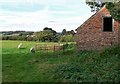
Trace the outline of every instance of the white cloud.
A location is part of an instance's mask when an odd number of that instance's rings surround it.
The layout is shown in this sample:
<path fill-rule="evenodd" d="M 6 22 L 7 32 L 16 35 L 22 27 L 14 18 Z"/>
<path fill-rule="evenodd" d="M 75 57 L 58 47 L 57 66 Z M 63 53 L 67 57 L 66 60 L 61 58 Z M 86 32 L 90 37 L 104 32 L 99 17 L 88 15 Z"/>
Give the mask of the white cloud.
<path fill-rule="evenodd" d="M 1 0 L 0 2 L 5 3 L 14 3 L 18 4 L 25 3 L 32 3 L 30 4 L 38 3 L 43 4 L 45 6 L 43 10 L 34 11 L 30 12 L 12 11 L 7 11 L 3 9 L 4 10 L 0 11 L 0 31 L 21 30 L 33 31 L 37 31 L 41 30 L 45 27 L 47 26 L 52 28 L 60 32 L 64 28 L 68 30 L 74 29 L 72 30 L 74 30 L 88 18 L 93 14 L 89 12 L 89 13 L 86 14 L 86 12 L 88 12 L 88 10 L 85 10 L 85 9 L 89 8 L 85 6 L 85 4 L 81 5 L 78 4 L 84 2 L 84 0 L 75 0 L 80 3 L 71 5 L 73 1 L 74 2 L 76 1 L 72 0 Z M 69 11 L 64 10 L 64 9 L 60 11 L 56 10 L 50 10 L 50 5 L 56 5 L 65 6 L 63 7 L 72 9 L 77 10 L 80 8 L 80 11 L 75 11 L 71 10 Z M 63 16 L 65 15 L 69 15 L 67 17 Z M 85 8 L 84 9 L 84 11 L 83 8 L 84 6 Z M 58 15 L 58 17 L 55 16 Z"/>
<path fill-rule="evenodd" d="M 17 2 L 15 3 L 24 2 L 36 2 L 39 3 L 37 2 L 41 3 L 39 2 L 44 3 L 48 3 L 52 2 L 55 3 L 66 2 L 75 1 L 73 0 L 0 0 L 0 2 Z M 85 1 L 83 0 L 82 0 L 80 1 Z M 79 0 L 75 0 L 77 1 Z"/>
<path fill-rule="evenodd" d="M 53 17 L 52 14 L 72 14 L 73 13 L 74 15 L 74 12 L 71 12 L 67 11 L 69 12 L 65 11 L 50 11 L 45 8 L 45 9 L 41 11 L 31 12 L 12 12 L 8 11 L 10 12 L 6 12 L 2 13 L 1 11 L 0 16 L 0 20 L 6 20 L 6 23 L 3 24 L 12 24 L 17 23 L 15 24 L 20 23 L 42 23 L 51 21 L 57 19 Z"/>
<path fill-rule="evenodd" d="M 74 29 L 72 30 L 74 30 L 81 24 L 89 17 L 89 15 L 87 16 L 74 16 L 66 18 L 59 18 L 57 19 L 53 17 L 52 16 L 50 12 L 45 10 L 46 11 L 40 11 L 29 13 L 28 12 L 24 13 L 6 13 L 5 15 L 5 12 L 2 16 L 1 18 L 0 16 L 0 20 L 3 20 L 1 21 L 5 20 L 7 22 L 3 22 L 1 26 L 1 28 L 3 28 L 2 32 L 4 30 L 18 30 L 37 31 L 42 30 L 43 28 L 47 26 L 50 27 L 51 27 L 57 31 L 60 31 L 58 32 L 62 31 L 63 27 L 64 28 L 68 30 Z M 40 29 L 41 27 L 42 29 Z"/>
<path fill-rule="evenodd" d="M 74 3 L 72 2 L 77 2 L 81 3 L 82 1 L 82 3 L 86 1 L 84 0 L 0 0 L 0 3 L 17 3 L 15 4 L 20 3 L 18 4 L 23 3 L 31 3 L 32 4 L 37 3 L 45 5 L 63 5 L 70 2 Z"/>

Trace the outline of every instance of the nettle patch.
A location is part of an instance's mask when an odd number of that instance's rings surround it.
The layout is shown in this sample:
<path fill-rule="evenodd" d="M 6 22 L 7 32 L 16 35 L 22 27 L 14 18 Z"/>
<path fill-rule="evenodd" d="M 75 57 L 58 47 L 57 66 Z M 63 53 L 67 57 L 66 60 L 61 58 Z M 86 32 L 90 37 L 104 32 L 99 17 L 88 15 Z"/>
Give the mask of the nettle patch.
<path fill-rule="evenodd" d="M 81 73 L 81 68 L 77 66 L 79 65 L 76 64 L 62 64 L 64 65 L 60 65 L 54 68 L 53 73 L 54 73 L 53 78 L 56 79 L 62 80 L 65 81 L 69 81 L 74 82 L 81 81 L 81 77 L 80 76 L 82 72 Z"/>

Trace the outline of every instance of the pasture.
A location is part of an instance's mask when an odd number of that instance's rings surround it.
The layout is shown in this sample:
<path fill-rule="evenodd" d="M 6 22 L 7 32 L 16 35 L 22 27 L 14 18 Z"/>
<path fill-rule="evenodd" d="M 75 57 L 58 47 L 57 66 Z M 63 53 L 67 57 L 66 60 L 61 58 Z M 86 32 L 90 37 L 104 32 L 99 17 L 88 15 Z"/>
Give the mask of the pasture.
<path fill-rule="evenodd" d="M 49 81 L 47 82 L 55 81 L 55 80 L 51 78 L 52 74 L 47 72 L 48 70 L 49 72 L 49 68 L 51 68 L 60 64 L 61 63 L 67 63 L 68 59 L 69 60 L 67 56 L 66 57 L 64 56 L 60 56 L 60 54 L 51 52 L 47 53 L 49 52 L 37 52 L 34 54 L 30 52 L 30 48 L 34 46 L 36 45 L 34 44 L 41 44 L 39 45 L 50 44 L 48 45 L 59 44 L 57 43 L 44 43 L 34 42 L 18 41 L 2 41 L 2 57 L 3 71 L 2 69 L 3 73 L 3 82 L 18 82 L 22 81 L 27 82 L 37 82 L 42 81 L 40 82 Z M 16 47 L 20 44 L 18 43 L 23 43 L 23 47 L 20 49 L 19 49 Z"/>
<path fill-rule="evenodd" d="M 114 46 L 111 48 L 100 51 L 86 51 L 76 52 L 75 48 L 71 48 L 71 49 L 65 51 L 64 53 L 60 52 L 52 53 L 54 52 L 36 52 L 35 54 L 30 52 L 30 48 L 34 46 L 36 44 L 47 44 L 51 45 L 56 44 L 58 43 L 44 43 L 36 42 L 18 41 L 2 41 L 2 81 L 5 82 L 108 82 L 119 82 L 119 74 L 118 74 L 120 71 L 118 67 L 119 62 L 120 64 L 118 57 L 120 54 L 120 47 L 116 46 Z M 19 43 L 23 43 L 23 47 L 22 49 L 18 49 L 17 47 Z"/>

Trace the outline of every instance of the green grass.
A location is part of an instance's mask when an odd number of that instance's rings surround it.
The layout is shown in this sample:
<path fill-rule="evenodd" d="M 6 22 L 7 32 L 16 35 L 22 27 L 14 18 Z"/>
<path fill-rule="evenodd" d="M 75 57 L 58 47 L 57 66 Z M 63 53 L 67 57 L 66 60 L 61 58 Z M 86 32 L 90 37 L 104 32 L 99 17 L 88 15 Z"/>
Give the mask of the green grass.
<path fill-rule="evenodd" d="M 2 41 L 2 72 L 3 76 L 2 81 L 5 82 L 107 82 L 105 81 L 112 82 L 119 82 L 119 76 L 120 70 L 118 66 L 120 63 L 118 57 L 119 55 L 120 57 L 120 47 L 116 46 L 100 51 L 82 51 L 78 53 L 77 52 L 76 53 L 74 48 L 72 49 L 66 50 L 64 53 L 60 52 L 53 53 L 51 52 L 37 52 L 34 54 L 30 53 L 29 50 L 32 47 L 36 44 L 36 42 L 17 41 Z M 23 43 L 23 48 L 21 49 L 19 49 L 18 50 L 17 45 L 21 42 Z M 46 43 L 51 45 L 55 44 L 57 43 Z M 37 44 L 46 44 L 44 43 L 40 43 L 38 41 Z"/>

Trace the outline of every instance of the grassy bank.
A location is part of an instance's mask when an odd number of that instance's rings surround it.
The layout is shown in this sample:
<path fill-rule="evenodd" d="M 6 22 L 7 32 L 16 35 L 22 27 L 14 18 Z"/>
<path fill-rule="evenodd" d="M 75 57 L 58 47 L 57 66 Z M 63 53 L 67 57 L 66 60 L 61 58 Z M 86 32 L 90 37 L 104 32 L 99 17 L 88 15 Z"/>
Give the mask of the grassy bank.
<path fill-rule="evenodd" d="M 100 51 L 86 51 L 76 52 L 74 48 L 67 50 L 63 53 L 59 52 L 54 53 L 50 52 L 45 53 L 41 52 L 37 52 L 34 54 L 30 53 L 29 50 L 30 48 L 36 44 L 36 43 L 37 42 L 28 42 L 24 41 L 22 42 L 24 47 L 23 49 L 18 49 L 17 46 L 20 42 L 18 41 L 2 41 L 2 67 L 3 79 L 2 77 L 3 82 L 104 82 L 108 81 L 111 82 L 118 82 L 120 78 L 119 79 L 119 75 L 120 71 L 118 66 L 120 62 L 119 61 L 118 57 L 120 54 L 120 47 L 116 46 L 114 46 L 111 48 Z M 38 44 L 45 44 L 43 43 L 37 43 Z M 51 45 L 55 43 L 49 43 Z"/>

